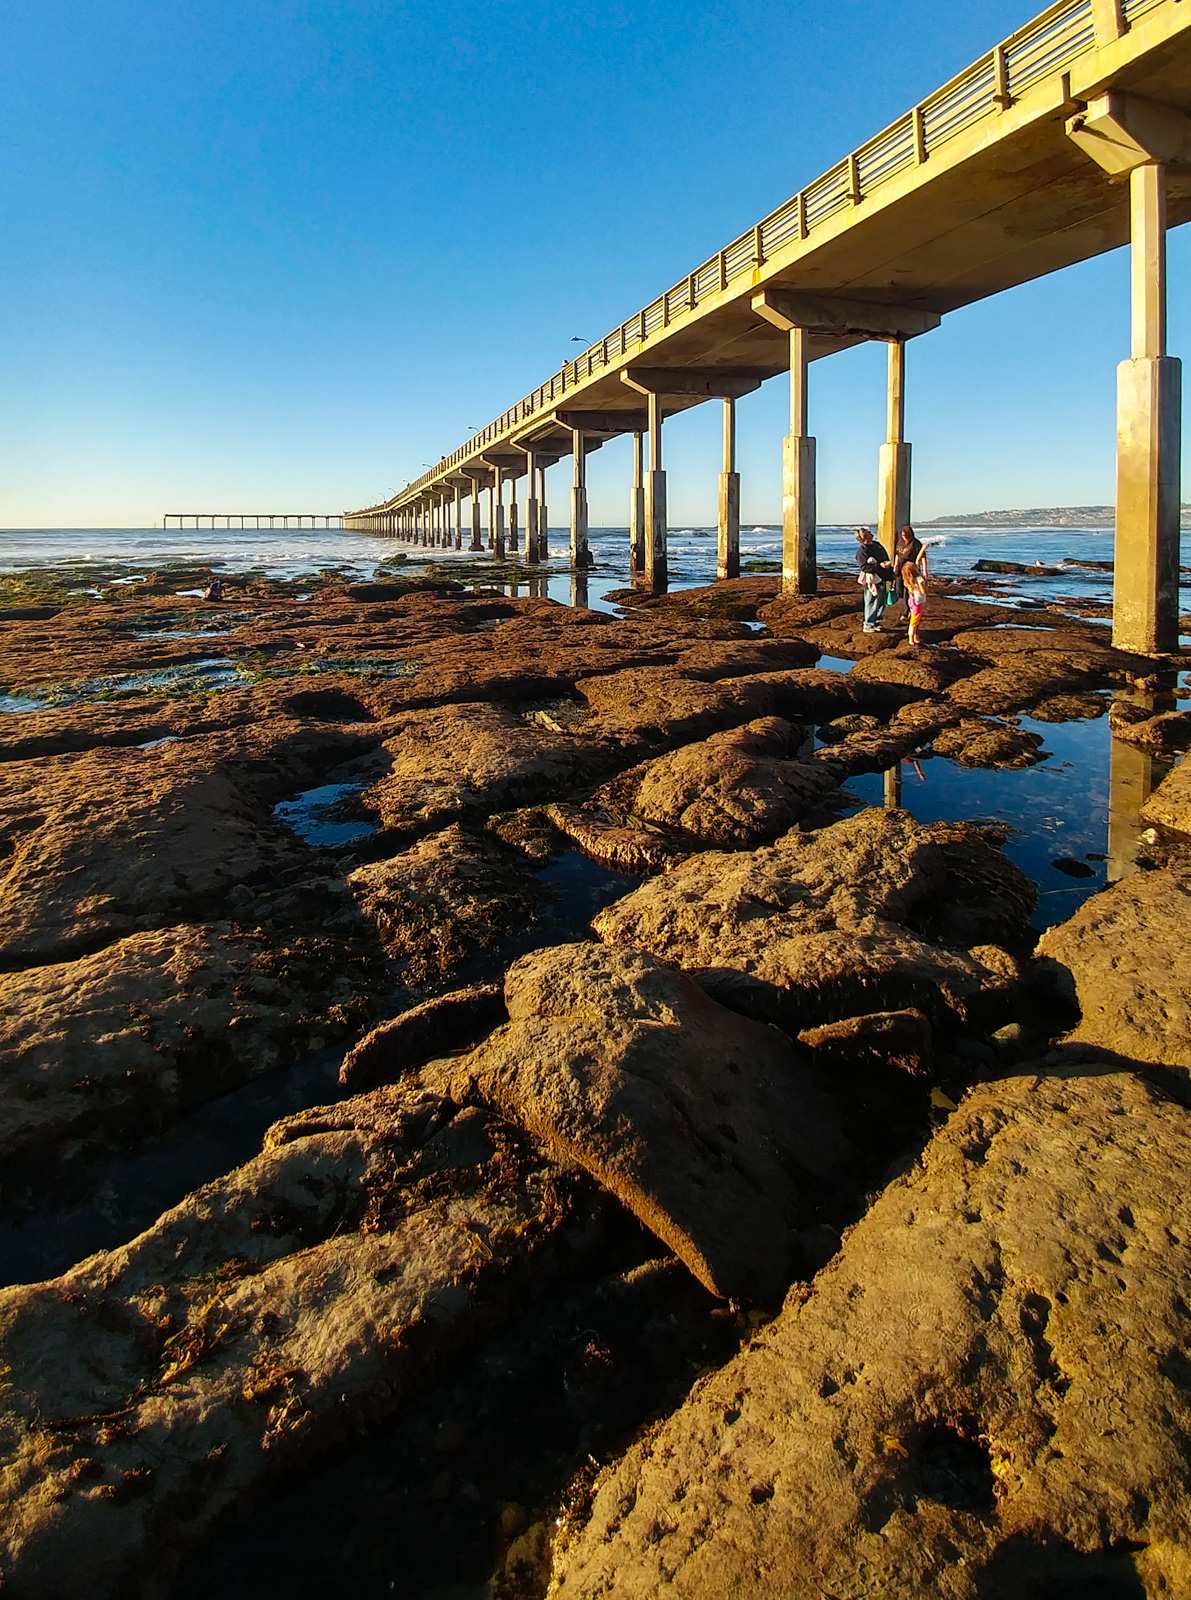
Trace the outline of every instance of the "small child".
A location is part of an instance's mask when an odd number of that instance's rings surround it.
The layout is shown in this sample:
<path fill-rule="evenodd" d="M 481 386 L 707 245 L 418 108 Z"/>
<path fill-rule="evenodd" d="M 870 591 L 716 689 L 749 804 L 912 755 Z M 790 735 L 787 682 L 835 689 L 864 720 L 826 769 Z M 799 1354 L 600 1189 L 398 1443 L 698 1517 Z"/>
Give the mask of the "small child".
<path fill-rule="evenodd" d="M 901 574 L 907 600 L 908 618 L 908 642 L 915 647 L 920 646 L 919 633 L 920 621 L 924 610 L 926 594 L 925 579 L 916 562 L 908 561 L 903 564 Z"/>

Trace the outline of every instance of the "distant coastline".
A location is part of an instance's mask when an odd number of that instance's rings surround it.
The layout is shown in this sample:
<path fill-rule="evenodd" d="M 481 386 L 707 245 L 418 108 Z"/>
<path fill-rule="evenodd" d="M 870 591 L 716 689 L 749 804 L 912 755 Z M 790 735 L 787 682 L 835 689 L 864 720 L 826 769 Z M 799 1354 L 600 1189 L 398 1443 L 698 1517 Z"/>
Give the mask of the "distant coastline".
<path fill-rule="evenodd" d="M 956 528 L 1021 530 L 1026 528 L 1085 529 L 1113 528 L 1116 508 L 1110 505 L 1038 508 L 989 511 L 942 517 L 915 523 L 920 528 Z M 1183 530 L 1191 530 L 1191 505 L 1184 503 L 1181 507 L 1180 525 Z"/>

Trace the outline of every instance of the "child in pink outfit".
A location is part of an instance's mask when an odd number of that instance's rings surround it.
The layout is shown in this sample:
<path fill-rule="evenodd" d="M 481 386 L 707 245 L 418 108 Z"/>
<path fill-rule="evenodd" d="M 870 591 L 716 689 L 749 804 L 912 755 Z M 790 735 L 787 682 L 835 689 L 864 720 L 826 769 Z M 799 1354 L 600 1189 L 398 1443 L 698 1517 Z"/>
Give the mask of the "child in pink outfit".
<path fill-rule="evenodd" d="M 924 577 L 915 561 L 906 561 L 902 568 L 902 579 L 906 594 L 908 614 L 908 642 L 915 647 L 920 646 L 919 631 L 920 622 L 925 606 L 926 586 Z"/>

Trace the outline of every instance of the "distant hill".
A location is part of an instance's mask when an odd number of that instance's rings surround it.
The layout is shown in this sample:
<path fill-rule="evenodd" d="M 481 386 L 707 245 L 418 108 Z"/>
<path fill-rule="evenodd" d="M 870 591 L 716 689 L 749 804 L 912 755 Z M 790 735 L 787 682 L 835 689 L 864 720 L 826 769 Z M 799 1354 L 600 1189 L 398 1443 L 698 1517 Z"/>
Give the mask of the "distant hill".
<path fill-rule="evenodd" d="M 1110 505 L 1094 506 L 1034 508 L 990 511 L 935 518 L 928 522 L 916 522 L 917 527 L 933 528 L 937 527 L 1016 530 L 1026 528 L 1112 528 L 1115 518 L 1115 508 Z M 1191 530 L 1191 505 L 1184 503 L 1181 508 L 1181 528 Z"/>

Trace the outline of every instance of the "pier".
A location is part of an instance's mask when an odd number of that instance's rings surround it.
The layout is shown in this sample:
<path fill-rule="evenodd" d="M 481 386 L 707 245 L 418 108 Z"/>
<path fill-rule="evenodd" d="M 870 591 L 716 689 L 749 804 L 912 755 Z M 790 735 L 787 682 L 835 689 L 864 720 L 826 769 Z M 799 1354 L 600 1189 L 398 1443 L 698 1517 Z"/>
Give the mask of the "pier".
<path fill-rule="evenodd" d="M 1060 0 L 667 289 L 385 502 L 343 514 L 342 526 L 429 547 L 486 548 L 500 558 L 511 546 L 531 566 L 545 557 L 545 471 L 570 456 L 570 560 L 578 570 L 588 565 L 585 457 L 611 438 L 632 434 L 632 466 L 626 496 L 633 581 L 658 593 L 667 587 L 667 532 L 664 421 L 680 411 L 715 400 L 723 410 L 723 450 L 718 477 L 718 575 L 738 576 L 740 483 L 736 465 L 736 399 L 788 373 L 791 417 L 781 456 L 784 585 L 805 595 L 816 588 L 816 458 L 810 366 L 864 340 L 887 343 L 887 435 L 877 465 L 880 538 L 887 548 L 911 514 L 911 445 L 904 428 L 908 344 L 937 330 L 949 312 L 1128 243 L 1131 247 L 1131 348 L 1117 369 L 1117 508 L 1113 636 L 1118 645 L 1139 650 L 1171 650 L 1178 640 L 1181 363 L 1166 350 L 1166 231 L 1191 218 L 1191 9 L 1186 0 Z M 996 450 L 996 438 L 973 441 L 973 449 Z"/>
<path fill-rule="evenodd" d="M 251 521 L 255 529 L 294 526 L 298 528 L 338 528 L 346 524 L 342 513 L 193 513 L 163 513 L 162 530 L 174 527 L 181 529 L 192 527 L 197 530 L 205 526 L 212 530 L 218 527 L 245 529 Z"/>

